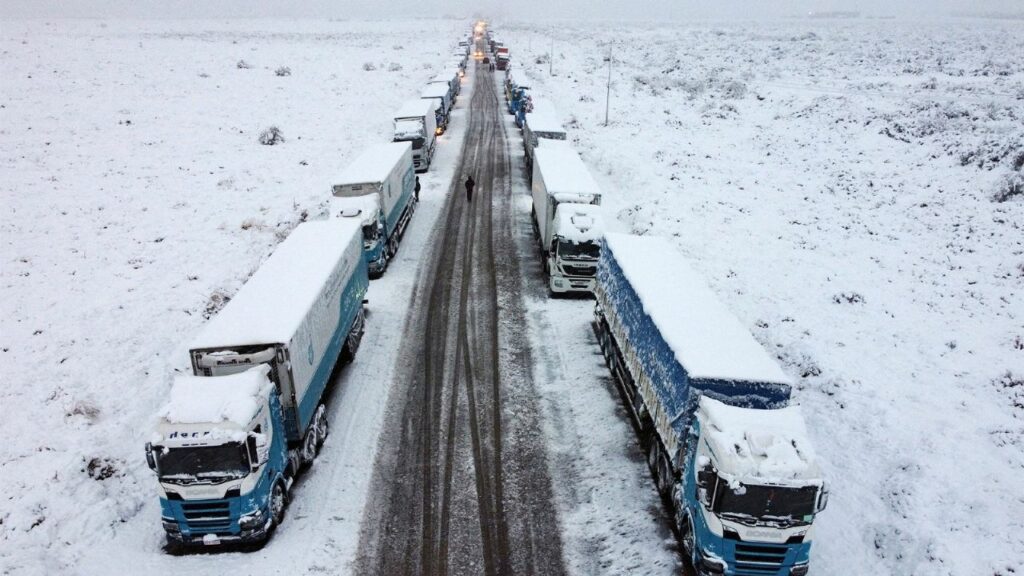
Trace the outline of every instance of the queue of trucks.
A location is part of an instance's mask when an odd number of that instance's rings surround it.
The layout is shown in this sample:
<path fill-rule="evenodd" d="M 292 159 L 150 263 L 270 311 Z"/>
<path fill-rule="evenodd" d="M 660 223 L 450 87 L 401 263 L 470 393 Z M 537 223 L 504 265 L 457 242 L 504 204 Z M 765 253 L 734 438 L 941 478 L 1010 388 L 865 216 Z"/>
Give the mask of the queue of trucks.
<path fill-rule="evenodd" d="M 540 103 L 524 116 L 524 149 L 530 171 L 533 223 L 550 293 L 594 294 L 593 330 L 644 452 L 656 488 L 668 510 L 683 551 L 699 576 L 802 576 L 808 573 L 814 522 L 827 505 L 829 494 L 799 407 L 791 405 L 793 382 L 666 240 L 605 232 L 600 213 L 601 190 L 566 136 L 551 106 Z M 435 106 L 449 106 L 444 96 L 411 100 L 396 113 L 394 142 L 370 146 L 334 178 L 328 218 L 299 224 L 229 302 L 201 330 L 189 347 L 190 375 L 176 375 L 145 452 L 148 465 L 157 475 L 162 525 L 171 551 L 232 543 L 261 545 L 283 520 L 292 483 L 314 460 L 330 430 L 324 398 L 337 368 L 354 358 L 362 337 L 370 278 L 384 274 L 416 207 L 415 172 L 429 169 L 438 131 Z M 452 101 L 458 94 L 458 71 L 432 80 Z"/>
<path fill-rule="evenodd" d="M 338 367 L 355 357 L 364 329 L 366 296 L 371 278 L 382 276 L 396 252 L 418 201 L 417 172 L 426 172 L 460 90 L 468 53 L 468 40 L 458 46 L 459 61 L 429 82 L 419 98 L 408 102 L 395 113 L 393 142 L 371 145 L 333 178 L 327 219 L 300 223 L 227 304 L 203 328 L 188 350 L 193 374 L 175 377 L 145 452 L 147 463 L 157 476 L 162 524 L 170 552 L 229 544 L 262 545 L 283 519 L 293 481 L 315 459 L 330 429 L 323 398 Z"/>
<path fill-rule="evenodd" d="M 532 219 L 550 295 L 573 291 L 595 294 L 593 330 L 636 432 L 656 488 L 666 506 L 683 551 L 698 576 L 803 576 L 808 573 L 814 521 L 827 505 L 829 494 L 799 407 L 791 405 L 792 381 L 669 243 L 661 239 L 604 232 L 600 217 L 601 191 L 580 158 L 565 141 L 567 136 L 552 106 L 532 96 L 529 88 L 517 83 L 506 68 L 505 89 L 508 108 L 522 132 L 533 203 Z"/>

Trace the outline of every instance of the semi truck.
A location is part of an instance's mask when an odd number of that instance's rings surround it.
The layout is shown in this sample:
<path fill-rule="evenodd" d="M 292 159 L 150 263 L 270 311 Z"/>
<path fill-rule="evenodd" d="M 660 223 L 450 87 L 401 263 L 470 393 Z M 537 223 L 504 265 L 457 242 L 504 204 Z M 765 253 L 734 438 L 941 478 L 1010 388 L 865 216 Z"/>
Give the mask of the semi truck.
<path fill-rule="evenodd" d="M 561 141 L 566 141 L 566 133 L 553 106 L 544 100 L 536 99 L 532 102 L 533 110 L 525 117 L 523 129 L 523 139 L 526 165 L 528 170 L 532 170 L 533 156 L 534 150 L 546 141 L 556 140 Z"/>
<path fill-rule="evenodd" d="M 435 149 L 438 131 L 436 113 L 437 103 L 432 100 L 416 99 L 406 102 L 394 115 L 394 131 L 393 142 L 409 142 L 412 147 L 413 166 L 416 172 L 425 172 L 429 169 Z"/>
<path fill-rule="evenodd" d="M 345 168 L 335 179 L 330 211 L 333 216 L 358 222 L 363 230 L 364 252 L 371 278 L 379 278 L 385 271 L 391 258 L 397 253 L 400 241 L 415 208 L 415 179 L 411 144 L 407 142 L 394 142 L 370 146 Z"/>
<path fill-rule="evenodd" d="M 683 550 L 699 576 L 745 575 L 798 576 L 807 575 L 814 520 L 826 508 L 828 493 L 799 407 L 790 405 L 792 381 L 667 242 L 658 238 L 606 233 L 598 266 L 594 330 L 647 459 L 655 486 L 669 510 Z"/>
<path fill-rule="evenodd" d="M 177 553 L 190 548 L 226 544 L 262 545 L 283 519 L 293 479 L 314 460 L 328 433 L 328 420 L 323 398 L 339 361 L 353 358 L 359 345 L 364 329 L 364 298 L 369 284 L 360 227 L 352 221 L 335 220 L 301 223 L 218 314 L 203 327 L 189 348 L 193 375 L 176 376 L 145 452 L 148 465 L 157 474 L 162 522 L 170 552 Z"/>
<path fill-rule="evenodd" d="M 436 134 L 441 135 L 446 131 L 449 119 L 450 101 L 447 90 L 443 85 L 435 84 L 428 84 L 421 93 L 421 99 L 432 102 L 434 110 L 436 129 Z"/>
<path fill-rule="evenodd" d="M 445 86 L 448 90 L 448 99 L 454 106 L 461 88 L 461 83 L 457 71 L 444 71 L 440 73 L 427 83 L 431 85 L 435 84 Z"/>
<path fill-rule="evenodd" d="M 498 47 L 495 53 L 495 58 L 496 68 L 499 70 L 508 70 L 510 58 L 509 53 L 509 49 L 506 47 Z"/>
<path fill-rule="evenodd" d="M 578 155 L 567 142 L 554 142 L 536 149 L 531 188 L 533 203 L 532 218 L 535 232 L 539 242 L 542 267 L 548 279 L 549 294 L 555 295 L 571 292 L 593 292 L 602 228 L 602 222 L 598 208 L 601 201 L 600 189 Z"/>

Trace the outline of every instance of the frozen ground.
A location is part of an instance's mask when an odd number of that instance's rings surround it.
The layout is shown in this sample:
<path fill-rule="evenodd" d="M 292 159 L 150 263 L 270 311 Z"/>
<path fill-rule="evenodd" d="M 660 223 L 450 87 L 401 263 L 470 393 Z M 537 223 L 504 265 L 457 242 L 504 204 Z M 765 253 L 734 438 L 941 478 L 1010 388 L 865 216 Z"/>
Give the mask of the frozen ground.
<path fill-rule="evenodd" d="M 832 487 L 831 505 L 818 522 L 812 565 L 817 574 L 1006 576 L 1024 571 L 1024 232 L 1024 198 L 1019 191 L 1024 177 L 1024 29 L 1018 21 L 967 19 L 928 22 L 807 20 L 760 24 L 705 23 L 655 27 L 496 25 L 515 62 L 514 75 L 563 112 L 570 136 L 605 190 L 606 219 L 629 231 L 670 237 L 798 383 L 797 393 Z M 578 324 L 567 337 L 591 338 L 576 312 L 567 317 L 560 301 L 547 307 L 547 322 Z M 610 125 L 603 126 L 609 42 L 614 55 Z M 546 57 L 554 37 L 553 77 Z"/>
<path fill-rule="evenodd" d="M 384 278 L 371 285 L 367 332 L 357 362 L 345 369 L 332 406 L 332 434 L 314 467 L 297 485 L 298 493 L 282 531 L 262 552 L 176 558 L 163 555 L 154 480 L 140 452 L 175 371 L 188 371 L 186 345 L 206 316 L 221 306 L 303 215 L 316 216 L 328 196 L 331 176 L 367 144 L 390 139 L 390 113 L 439 71 L 463 22 L 316 23 L 302 22 L 62 22 L 3 22 L 0 38 L 2 144 L 0 242 L 0 361 L 8 383 L 0 392 L 2 443 L 0 455 L 0 574 L 191 573 L 221 574 L 257 564 L 270 570 L 337 573 L 354 557 L 363 504 L 393 362 L 420 256 L 446 192 L 461 141 L 464 110 L 456 110 L 453 130 L 438 143 L 437 170 L 423 177 L 422 199 L 398 258 Z M 288 139 L 277 147 L 257 144 L 257 133 L 273 123 Z M 290 76 L 274 75 L 281 65 L 291 68 Z"/>

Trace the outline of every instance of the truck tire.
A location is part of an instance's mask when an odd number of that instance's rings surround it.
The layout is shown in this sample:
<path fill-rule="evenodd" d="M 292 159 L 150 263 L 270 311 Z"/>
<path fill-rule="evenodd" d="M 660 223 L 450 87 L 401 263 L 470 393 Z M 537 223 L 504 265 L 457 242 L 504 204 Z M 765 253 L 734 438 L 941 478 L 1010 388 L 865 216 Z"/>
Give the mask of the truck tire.
<path fill-rule="evenodd" d="M 303 439 L 300 449 L 301 465 L 304 467 L 308 466 L 315 460 L 318 450 L 317 435 L 315 429 L 312 425 L 307 431 Z"/>
<path fill-rule="evenodd" d="M 271 493 L 269 505 L 272 522 L 272 528 L 275 528 L 283 522 L 287 505 L 287 493 L 280 481 L 275 483 Z"/>
<path fill-rule="evenodd" d="M 365 310 L 361 307 L 353 324 L 353 328 L 347 336 L 342 353 L 343 361 L 347 363 L 353 360 L 358 349 L 364 332 L 365 322 Z"/>
<path fill-rule="evenodd" d="M 694 555 L 694 534 L 692 524 L 692 520 L 687 516 L 682 524 L 680 528 L 680 540 L 685 556 L 693 563 Z"/>
<path fill-rule="evenodd" d="M 316 437 L 317 448 L 321 447 L 329 434 L 329 423 L 327 418 L 325 406 L 321 404 L 318 409 L 314 418 L 314 429 Z"/>

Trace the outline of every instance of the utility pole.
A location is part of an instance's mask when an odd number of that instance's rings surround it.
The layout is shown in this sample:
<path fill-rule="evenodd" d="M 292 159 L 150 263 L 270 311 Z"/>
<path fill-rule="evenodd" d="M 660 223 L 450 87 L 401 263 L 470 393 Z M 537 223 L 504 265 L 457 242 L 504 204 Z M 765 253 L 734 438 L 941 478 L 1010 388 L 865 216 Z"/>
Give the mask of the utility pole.
<path fill-rule="evenodd" d="M 608 63 L 608 72 L 606 94 L 606 113 L 604 125 L 608 127 L 609 119 L 610 95 L 610 88 L 612 65 L 612 44 L 609 42 Z"/>
<path fill-rule="evenodd" d="M 553 53 L 554 40 L 552 36 L 551 41 L 551 48 L 549 54 L 549 76 L 553 76 L 553 67 L 554 51 Z"/>

